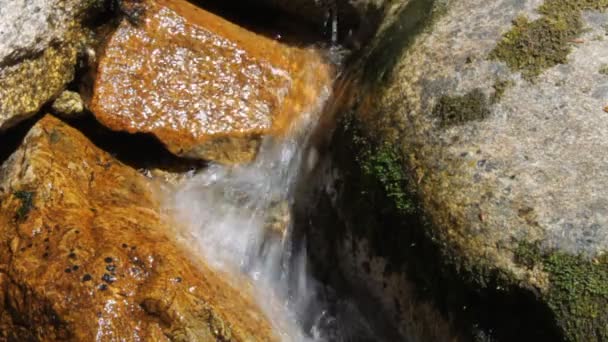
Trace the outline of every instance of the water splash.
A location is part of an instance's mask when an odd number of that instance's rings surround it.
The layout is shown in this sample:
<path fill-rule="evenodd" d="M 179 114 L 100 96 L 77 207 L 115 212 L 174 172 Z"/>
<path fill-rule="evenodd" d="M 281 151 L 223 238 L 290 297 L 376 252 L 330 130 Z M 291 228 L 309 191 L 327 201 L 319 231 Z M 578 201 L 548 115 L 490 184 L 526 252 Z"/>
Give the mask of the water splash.
<path fill-rule="evenodd" d="M 207 263 L 220 270 L 247 275 L 255 285 L 260 305 L 272 321 L 284 341 L 326 340 L 322 326 L 330 325 L 332 319 L 322 307 L 319 297 L 318 286 L 308 274 L 304 241 L 294 242 L 291 212 L 294 188 L 301 172 L 314 162 L 314 152 L 305 148 L 311 132 L 330 93 L 326 88 L 314 108 L 303 115 L 286 138 L 266 138 L 255 161 L 249 165 L 229 167 L 218 165 L 213 165 L 183 182 L 173 196 L 170 205 L 180 221 L 186 223 L 186 238 L 194 249 L 202 253 Z"/>
<path fill-rule="evenodd" d="M 169 208 L 185 227 L 183 238 L 197 254 L 202 256 L 207 264 L 223 272 L 234 275 L 237 282 L 245 275 L 253 283 L 259 305 L 265 312 L 283 341 L 349 341 L 378 340 L 367 321 L 352 302 L 341 298 L 336 293 L 317 282 L 310 274 L 307 263 L 306 239 L 298 232 L 294 232 L 292 209 L 296 201 L 295 194 L 298 184 L 315 166 L 319 157 L 310 141 L 327 101 L 331 95 L 331 83 L 321 87 L 316 103 L 299 115 L 297 121 L 292 123 L 289 133 L 281 137 L 265 137 L 255 160 L 252 164 L 232 166 L 212 165 L 182 182 L 170 197 Z M 342 56 L 332 51 L 329 60 L 338 59 Z M 309 80 L 311 84 L 319 84 L 318 80 Z"/>

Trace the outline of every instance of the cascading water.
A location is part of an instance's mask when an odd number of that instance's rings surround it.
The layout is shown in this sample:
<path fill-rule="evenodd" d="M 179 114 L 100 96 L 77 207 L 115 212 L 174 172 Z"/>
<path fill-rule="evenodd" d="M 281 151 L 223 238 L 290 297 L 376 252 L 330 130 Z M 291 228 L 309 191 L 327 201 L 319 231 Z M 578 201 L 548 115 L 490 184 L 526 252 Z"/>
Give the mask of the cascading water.
<path fill-rule="evenodd" d="M 208 264 L 221 271 L 238 275 L 246 275 L 254 285 L 259 304 L 269 317 L 283 341 L 329 341 L 344 340 L 339 326 L 343 324 L 335 314 L 330 312 L 325 291 L 308 273 L 305 240 L 295 241 L 294 236 L 291 209 L 294 203 L 294 189 L 301 174 L 312 167 L 316 159 L 315 150 L 309 147 L 308 141 L 330 94 L 330 85 L 326 86 L 314 107 L 301 115 L 287 136 L 280 138 L 265 138 L 256 159 L 252 164 L 232 167 L 213 165 L 184 181 L 173 194 L 169 207 L 184 225 L 186 230 L 182 235 L 192 249 L 200 253 Z M 364 323 L 358 323 L 358 329 L 369 330 Z M 356 311 L 346 303 L 346 311 Z"/>

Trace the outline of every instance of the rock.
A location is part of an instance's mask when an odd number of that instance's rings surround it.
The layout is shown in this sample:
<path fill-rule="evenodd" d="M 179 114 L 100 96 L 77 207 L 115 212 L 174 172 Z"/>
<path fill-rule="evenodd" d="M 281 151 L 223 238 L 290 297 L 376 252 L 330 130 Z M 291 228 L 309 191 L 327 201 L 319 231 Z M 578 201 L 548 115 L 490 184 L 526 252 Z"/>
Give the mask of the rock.
<path fill-rule="evenodd" d="M 606 76 L 600 71 L 608 61 L 608 42 L 605 29 L 607 1 L 551 0 L 540 1 L 464 0 L 451 2 L 406 1 L 396 16 L 389 16 L 358 68 L 363 85 L 345 111 L 350 112 L 334 139 L 334 175 L 339 175 L 328 193 L 346 225 L 342 233 L 354 239 L 337 247 L 356 261 L 343 268 L 351 275 L 367 274 L 360 260 L 381 267 L 367 276 L 374 279 L 376 295 L 396 298 L 384 304 L 402 328 L 416 300 L 397 295 L 391 290 L 394 276 L 407 277 L 425 298 L 432 297 L 455 323 L 497 340 L 511 341 L 517 338 L 577 341 L 599 341 L 608 339 L 608 208 L 608 138 Z"/>
<path fill-rule="evenodd" d="M 52 107 L 54 113 L 60 116 L 71 118 L 79 116 L 83 114 L 84 108 L 84 104 L 82 99 L 79 93 L 72 91 L 66 90 L 60 94 L 58 98 L 53 102 Z"/>
<path fill-rule="evenodd" d="M 285 46 L 267 38 L 254 34 L 181 0 L 161 1 L 148 2 L 138 18 L 139 25 L 125 19 L 110 39 L 100 60 L 91 109 L 101 123 L 114 130 L 151 133 L 164 143 L 170 151 L 179 156 L 211 160 L 229 164 L 253 160 L 263 135 L 282 136 L 299 116 L 313 108 L 317 101 L 327 93 L 331 75 L 330 69 L 313 50 Z"/>
<path fill-rule="evenodd" d="M 26 136 L 22 145 L 0 169 L 0 234 L 3 240 L 0 256 L 0 331 L 3 340 L 94 340 L 199 341 L 228 340 L 233 341 L 274 340 L 269 323 L 249 297 L 247 283 L 237 290 L 228 285 L 219 275 L 181 249 L 171 238 L 172 224 L 160 210 L 158 201 L 148 180 L 136 171 L 122 164 L 97 148 L 80 133 L 52 116 L 46 116 L 37 123 Z"/>
<path fill-rule="evenodd" d="M 99 7 L 100 2 L 95 0 L 79 1 L 74 0 L 64 1 L 53 1 L 35 0 L 31 1 L 15 0 L 0 0 L 0 15 L 3 19 L 0 23 L 0 130 L 5 129 L 36 113 L 43 104 L 60 93 L 64 87 L 74 76 L 74 68 L 80 48 L 87 35 L 81 24 L 86 15 Z"/>

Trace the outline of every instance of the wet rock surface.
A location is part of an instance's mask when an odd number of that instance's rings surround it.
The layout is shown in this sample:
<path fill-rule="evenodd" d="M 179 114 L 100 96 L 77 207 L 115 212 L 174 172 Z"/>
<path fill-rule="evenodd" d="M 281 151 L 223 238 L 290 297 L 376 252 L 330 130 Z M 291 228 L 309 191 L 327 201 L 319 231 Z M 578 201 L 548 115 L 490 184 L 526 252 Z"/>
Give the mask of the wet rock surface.
<path fill-rule="evenodd" d="M 345 149 L 336 149 L 336 169 L 330 173 L 335 181 L 327 192 L 340 209 L 355 242 L 339 244 L 349 258 L 345 262 L 353 277 L 366 273 L 385 287 L 373 289 L 380 297 L 392 295 L 396 302 L 384 304 L 398 318 L 408 316 L 403 296 L 391 294 L 392 277 L 404 274 L 418 283 L 419 296 L 434 297 L 440 308 L 468 321 L 469 333 L 491 339 L 508 340 L 521 337 L 522 328 L 527 337 L 574 341 L 599 341 L 608 338 L 607 319 L 608 290 L 604 284 L 608 276 L 605 252 L 608 247 L 606 151 L 606 76 L 602 71 L 608 51 L 605 26 L 608 4 L 604 1 L 472 1 L 436 2 L 407 36 L 400 30 L 416 20 L 424 6 L 413 0 L 389 17 L 358 70 L 362 71 L 364 90 L 354 95 L 340 138 Z M 344 159 L 349 152 L 355 155 L 349 162 Z M 392 38 L 399 34 L 405 38 L 399 41 Z M 423 257 L 424 263 L 411 261 Z M 501 312 L 490 309 L 494 304 Z"/>
<path fill-rule="evenodd" d="M 224 163 L 235 163 L 253 160 L 263 135 L 283 135 L 300 115 L 313 105 L 330 80 L 330 70 L 315 53 L 309 50 L 289 47 L 264 37 L 256 35 L 186 2 L 170 0 L 146 3 L 136 23 L 125 19 L 110 39 L 101 57 L 91 109 L 103 124 L 114 130 L 152 133 L 162 141 L 170 151 L 180 156 L 218 161 Z"/>
<path fill-rule="evenodd" d="M 170 221 L 160 210 L 154 190 L 146 178 L 95 147 L 79 132 L 51 116 L 46 116 L 35 125 L 26 136 L 21 147 L 7 160 L 0 170 L 0 234 L 5 242 L 0 253 L 0 331 L 4 340 L 173 340 L 188 341 L 229 340 L 233 341 L 274 339 L 267 321 L 248 297 L 246 286 L 237 291 L 222 280 L 219 274 L 192 259 L 171 240 Z"/>
<path fill-rule="evenodd" d="M 82 27 L 82 22 L 88 14 L 98 9 L 102 1 L 39 1 L 1 0 L 0 5 L 0 16 L 3 20 L 0 24 L 0 130 L 3 130 L 35 114 L 43 104 L 61 92 L 66 84 L 72 80 L 78 52 L 88 33 Z"/>

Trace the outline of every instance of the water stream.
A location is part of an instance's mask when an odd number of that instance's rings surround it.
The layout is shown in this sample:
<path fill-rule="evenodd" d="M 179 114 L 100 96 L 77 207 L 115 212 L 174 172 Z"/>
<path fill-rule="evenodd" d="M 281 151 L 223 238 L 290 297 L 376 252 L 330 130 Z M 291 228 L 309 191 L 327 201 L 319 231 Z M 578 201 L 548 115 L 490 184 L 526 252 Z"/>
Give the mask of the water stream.
<path fill-rule="evenodd" d="M 201 254 L 207 263 L 218 270 L 239 276 L 245 275 L 254 285 L 258 303 L 268 316 L 283 341 L 334 341 L 351 340 L 344 337 L 358 329 L 364 331 L 361 335 L 369 335 L 370 330 L 359 316 L 353 305 L 346 301 L 337 304 L 323 287 L 311 277 L 307 264 L 307 252 L 304 238 L 295 239 L 291 209 L 297 199 L 294 195 L 296 184 L 303 174 L 312 168 L 316 160 L 316 151 L 309 146 L 309 139 L 331 94 L 330 84 L 326 86 L 315 105 L 301 115 L 285 138 L 265 138 L 256 160 L 251 164 L 231 167 L 212 165 L 182 182 L 174 192 L 168 205 L 176 214 L 179 221 L 185 223 L 184 238 L 191 247 Z M 347 316 L 336 312 L 348 312 Z M 343 327 L 348 324 L 348 333 Z M 355 321 L 357 329 L 352 328 Z"/>

